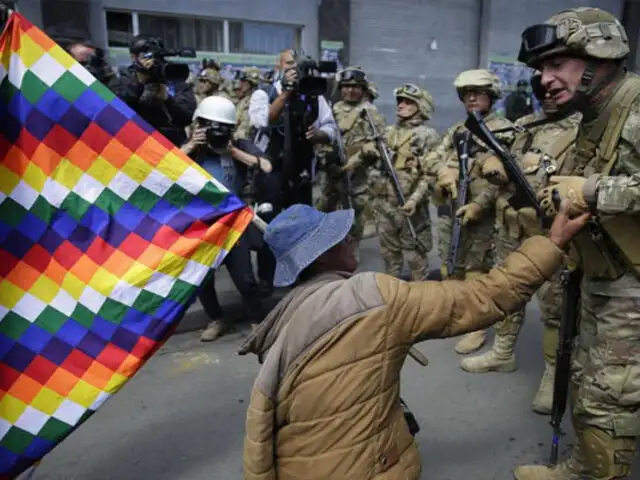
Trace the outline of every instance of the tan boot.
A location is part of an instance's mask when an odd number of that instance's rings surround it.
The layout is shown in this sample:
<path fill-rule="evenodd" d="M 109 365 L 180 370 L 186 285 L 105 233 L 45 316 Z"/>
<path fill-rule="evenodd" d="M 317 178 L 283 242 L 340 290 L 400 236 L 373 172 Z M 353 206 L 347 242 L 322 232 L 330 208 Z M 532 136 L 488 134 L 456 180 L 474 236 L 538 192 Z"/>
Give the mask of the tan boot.
<path fill-rule="evenodd" d="M 580 480 L 587 470 L 584 453 L 583 444 L 583 430 L 576 418 L 572 415 L 572 422 L 575 430 L 576 442 L 572 450 L 570 458 L 553 467 L 549 467 L 540 465 L 529 465 L 517 467 L 514 472 L 514 479 L 519 480 Z"/>
<path fill-rule="evenodd" d="M 584 429 L 583 436 L 583 445 L 585 457 L 586 471 L 586 476 L 595 480 L 606 480 L 631 478 L 631 467 L 635 457 L 637 445 L 637 437 L 614 437 L 608 432 L 595 427 L 589 426 Z"/>
<path fill-rule="evenodd" d="M 514 349 L 515 342 L 517 337 L 514 335 L 503 335 L 496 333 L 493 346 L 491 350 L 482 355 L 463 359 L 461 363 L 461 368 L 470 373 L 505 372 L 513 372 L 516 368 Z"/>
<path fill-rule="evenodd" d="M 545 326 L 543 333 L 543 349 L 545 366 L 542 378 L 537 392 L 532 403 L 532 410 L 537 413 L 544 415 L 550 415 L 552 410 L 556 352 L 559 340 L 559 332 L 557 328 Z"/>
<path fill-rule="evenodd" d="M 484 344 L 486 340 L 486 330 L 479 330 L 467 334 L 458 342 L 454 348 L 455 351 L 460 354 L 467 354 L 476 351 L 481 348 Z"/>
<path fill-rule="evenodd" d="M 221 337 L 225 334 L 227 329 L 225 324 L 220 320 L 213 320 L 202 333 L 200 339 L 203 342 L 209 342 L 214 341 Z"/>

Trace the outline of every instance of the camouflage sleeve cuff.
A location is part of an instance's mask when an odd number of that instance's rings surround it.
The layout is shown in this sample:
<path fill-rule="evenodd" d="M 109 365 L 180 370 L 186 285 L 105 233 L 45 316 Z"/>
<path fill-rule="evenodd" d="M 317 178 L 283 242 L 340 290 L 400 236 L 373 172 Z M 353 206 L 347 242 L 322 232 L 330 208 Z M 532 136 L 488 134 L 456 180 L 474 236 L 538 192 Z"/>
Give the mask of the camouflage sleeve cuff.
<path fill-rule="evenodd" d="M 595 174 L 590 176 L 584 184 L 582 194 L 589 211 L 594 212 L 597 210 L 598 186 L 600 178 L 600 174 Z"/>

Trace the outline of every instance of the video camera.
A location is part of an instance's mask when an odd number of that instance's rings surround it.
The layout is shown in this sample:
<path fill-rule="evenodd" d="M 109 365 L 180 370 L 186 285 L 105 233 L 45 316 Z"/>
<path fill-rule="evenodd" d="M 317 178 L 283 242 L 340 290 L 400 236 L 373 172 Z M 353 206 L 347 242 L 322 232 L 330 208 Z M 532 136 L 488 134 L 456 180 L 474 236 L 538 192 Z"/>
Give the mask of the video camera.
<path fill-rule="evenodd" d="M 143 72 L 149 74 L 151 83 L 182 82 L 186 81 L 191 73 L 188 64 L 168 62 L 165 57 L 175 57 L 196 58 L 196 53 L 194 49 L 185 48 L 174 50 L 166 49 L 162 40 L 156 37 L 138 36 L 133 41 L 130 48 L 130 52 L 134 54 L 141 54 L 141 60 L 153 59 L 154 61 L 151 67 L 148 70 L 138 63 L 136 63 L 136 67 Z"/>
<path fill-rule="evenodd" d="M 309 56 L 301 56 L 297 58 L 295 69 L 298 77 L 296 84 L 292 85 L 283 85 L 285 88 L 294 89 L 299 93 L 303 95 L 316 96 L 324 95 L 327 91 L 327 79 L 321 75 L 324 73 L 332 74 L 337 72 L 337 63 L 332 61 L 325 61 L 317 62 Z"/>

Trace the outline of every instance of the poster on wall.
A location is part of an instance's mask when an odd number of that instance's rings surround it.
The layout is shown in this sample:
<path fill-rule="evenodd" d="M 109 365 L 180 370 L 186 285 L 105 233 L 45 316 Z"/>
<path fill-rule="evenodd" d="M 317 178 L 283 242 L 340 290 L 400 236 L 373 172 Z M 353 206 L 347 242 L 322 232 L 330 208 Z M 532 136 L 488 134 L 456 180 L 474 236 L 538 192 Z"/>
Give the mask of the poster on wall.
<path fill-rule="evenodd" d="M 320 45 L 321 53 L 320 61 L 325 61 L 336 62 L 338 71 L 344 68 L 343 60 L 344 58 L 344 43 L 340 41 L 327 41 L 323 40 Z"/>
<path fill-rule="evenodd" d="M 501 115 L 505 115 L 506 98 L 517 88 L 517 82 L 524 79 L 529 85 L 531 76 L 535 73 L 535 70 L 525 65 L 510 57 L 495 55 L 490 55 L 488 69 L 494 73 L 500 78 L 503 95 L 501 99 L 496 103 L 495 110 Z M 538 101 L 534 97 L 534 107 L 536 112 L 540 111 L 541 107 Z"/>

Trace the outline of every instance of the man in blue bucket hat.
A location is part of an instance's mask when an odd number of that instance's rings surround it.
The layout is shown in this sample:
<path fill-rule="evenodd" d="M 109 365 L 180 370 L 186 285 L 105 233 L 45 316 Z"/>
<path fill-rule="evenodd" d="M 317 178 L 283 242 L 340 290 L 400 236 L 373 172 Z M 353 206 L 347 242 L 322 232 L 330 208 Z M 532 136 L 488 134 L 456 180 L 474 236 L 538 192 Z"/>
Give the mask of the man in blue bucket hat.
<path fill-rule="evenodd" d="M 417 446 L 405 420 L 399 394 L 401 369 L 412 344 L 429 339 L 453 337 L 489 326 L 523 307 L 534 293 L 562 264 L 565 245 L 585 224 L 589 214 L 570 219 L 564 202 L 547 238 L 540 236 L 530 238 L 500 266 L 473 280 L 433 282 L 406 282 L 383 273 L 369 272 L 354 274 L 357 264 L 349 234 L 354 216 L 353 210 L 343 210 L 325 214 L 305 205 L 294 205 L 281 213 L 268 225 L 263 238 L 276 256 L 275 286 L 295 286 L 247 339 L 238 353 L 257 355 L 262 366 L 254 385 L 247 414 L 244 450 L 244 475 L 247 480 L 271 478 L 281 480 L 306 479 L 357 480 L 392 478 L 420 479 L 421 467 Z"/>

